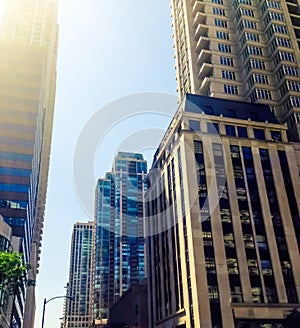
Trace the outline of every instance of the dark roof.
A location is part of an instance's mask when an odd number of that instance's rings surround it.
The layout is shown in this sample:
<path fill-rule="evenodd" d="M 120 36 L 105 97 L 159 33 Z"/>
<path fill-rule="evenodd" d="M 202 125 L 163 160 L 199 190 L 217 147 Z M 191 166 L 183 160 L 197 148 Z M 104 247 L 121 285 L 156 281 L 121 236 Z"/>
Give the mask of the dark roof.
<path fill-rule="evenodd" d="M 123 158 L 130 158 L 140 160 L 144 160 L 143 156 L 144 155 L 139 153 L 123 152 L 122 151 L 117 153 L 116 159 Z"/>
<path fill-rule="evenodd" d="M 270 123 L 279 124 L 279 123 L 274 114 L 270 111 L 269 106 L 261 104 L 257 104 L 245 102 L 223 99 L 204 96 L 192 94 L 186 94 L 186 100 L 184 108 L 187 112 L 199 113 L 203 112 L 208 115 L 220 116 L 221 114 L 225 117 L 231 118 L 235 118 L 245 120 L 251 119 L 251 121 L 263 122 L 267 121 Z"/>

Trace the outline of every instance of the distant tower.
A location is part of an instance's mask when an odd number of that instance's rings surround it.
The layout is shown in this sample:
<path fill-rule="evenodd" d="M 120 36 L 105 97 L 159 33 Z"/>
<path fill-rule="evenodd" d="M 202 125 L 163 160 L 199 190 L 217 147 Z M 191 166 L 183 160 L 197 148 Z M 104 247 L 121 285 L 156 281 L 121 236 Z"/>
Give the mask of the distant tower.
<path fill-rule="evenodd" d="M 282 123 L 286 122 L 289 128 L 289 137 L 299 140 L 300 104 L 300 53 L 299 49 L 300 41 L 300 5 L 298 0 L 193 0 L 172 0 L 172 10 L 178 90 L 179 96 L 183 99 L 186 93 L 192 93 L 214 97 L 266 104 L 270 106 Z"/>
<path fill-rule="evenodd" d="M 91 280 L 91 266 L 92 250 L 93 228 L 94 222 L 88 222 L 86 223 L 76 223 L 73 229 L 70 259 L 69 282 L 67 291 L 68 295 L 74 297 L 71 301 L 67 299 L 64 306 L 65 307 L 64 324 L 64 328 L 81 327 L 79 328 L 89 327 L 89 311 L 91 296 L 91 288 L 90 284 Z"/>
<path fill-rule="evenodd" d="M 112 172 L 106 174 L 105 179 L 99 179 L 96 187 L 95 208 L 95 245 L 93 267 L 94 308 L 93 311 L 94 319 L 104 322 L 108 317 L 108 310 L 131 285 L 139 282 L 145 277 L 144 248 L 144 216 L 143 197 L 145 188 L 144 183 L 144 177 L 147 172 L 147 163 L 141 154 L 137 154 L 124 152 L 119 152 L 114 161 Z"/>
<path fill-rule="evenodd" d="M 16 249 L 23 253 L 24 263 L 30 263 L 31 267 L 28 277 L 30 284 L 15 301 L 11 325 L 15 327 L 34 327 L 35 298 L 34 285 L 38 267 L 44 216 L 53 119 L 56 84 L 56 64 L 58 35 L 57 14 L 57 2 L 49 0 L 8 0 L 4 13 L 3 20 L 0 30 L 0 213 L 4 219 L 12 228 L 13 236 L 19 237 L 19 244 Z"/>

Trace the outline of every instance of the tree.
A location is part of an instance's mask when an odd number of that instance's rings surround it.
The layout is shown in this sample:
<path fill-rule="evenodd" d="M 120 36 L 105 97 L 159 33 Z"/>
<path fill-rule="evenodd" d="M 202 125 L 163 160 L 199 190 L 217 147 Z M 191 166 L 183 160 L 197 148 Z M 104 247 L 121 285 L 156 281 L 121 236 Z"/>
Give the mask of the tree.
<path fill-rule="evenodd" d="M 0 252 L 0 291 L 5 287 L 10 293 L 15 295 L 19 293 L 19 287 L 23 285 L 25 280 L 25 274 L 27 270 L 26 266 L 23 265 L 22 257 L 20 253 L 15 252 L 11 253 L 4 252 Z"/>

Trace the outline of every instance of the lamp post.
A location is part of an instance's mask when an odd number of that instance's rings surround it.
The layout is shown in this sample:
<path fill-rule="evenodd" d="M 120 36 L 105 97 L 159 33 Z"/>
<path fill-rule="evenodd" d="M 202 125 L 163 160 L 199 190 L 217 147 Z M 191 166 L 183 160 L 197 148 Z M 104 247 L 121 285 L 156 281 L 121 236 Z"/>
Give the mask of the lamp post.
<path fill-rule="evenodd" d="M 41 328 L 44 328 L 44 324 L 45 312 L 46 304 L 51 301 L 55 299 L 62 298 L 66 298 L 72 300 L 74 299 L 72 298 L 74 297 L 65 295 L 63 296 L 56 296 L 51 298 L 47 300 L 45 299 L 47 298 L 44 299 L 43 308 L 42 320 L 42 324 Z"/>

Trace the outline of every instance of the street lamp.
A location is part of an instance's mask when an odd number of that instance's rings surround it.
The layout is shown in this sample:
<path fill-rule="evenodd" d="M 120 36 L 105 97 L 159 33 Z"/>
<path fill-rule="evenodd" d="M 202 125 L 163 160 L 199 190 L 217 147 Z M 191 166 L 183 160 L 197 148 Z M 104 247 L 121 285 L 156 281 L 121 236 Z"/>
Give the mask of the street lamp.
<path fill-rule="evenodd" d="M 55 299 L 62 298 L 64 298 L 72 300 L 75 299 L 71 296 L 63 295 L 65 296 L 59 296 L 53 297 L 47 300 L 45 299 L 47 298 L 44 299 L 43 308 L 42 320 L 42 324 L 41 328 L 44 328 L 44 322 L 45 312 L 46 304 L 51 301 Z"/>

